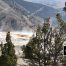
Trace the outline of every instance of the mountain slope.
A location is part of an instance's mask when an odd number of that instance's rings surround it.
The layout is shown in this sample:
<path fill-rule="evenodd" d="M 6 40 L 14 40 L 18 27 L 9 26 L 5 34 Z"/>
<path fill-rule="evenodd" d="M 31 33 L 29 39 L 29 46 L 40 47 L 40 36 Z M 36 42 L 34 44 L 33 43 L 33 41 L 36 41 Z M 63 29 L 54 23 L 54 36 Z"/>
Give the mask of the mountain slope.
<path fill-rule="evenodd" d="M 10 5 L 11 6 L 15 6 L 21 9 L 22 11 L 22 7 L 24 7 L 27 13 L 32 15 L 36 15 L 40 17 L 45 18 L 49 16 L 52 16 L 50 17 L 54 16 L 55 16 L 55 15 L 57 11 L 57 10 L 51 7 L 45 5 L 34 3 L 21 0 L 2 0 L 4 1 Z M 19 6 L 16 6 L 17 5 Z M 36 13 L 36 11 L 37 11 L 37 12 Z"/>
<path fill-rule="evenodd" d="M 37 23 L 38 19 L 33 20 L 35 21 L 35 20 L 37 21 L 33 23 L 31 19 L 30 21 L 29 18 L 24 14 L 23 13 L 21 10 L 11 7 L 10 6 L 10 5 L 5 3 L 4 1 L 0 0 L 0 31 L 19 31 L 24 30 L 22 29 L 29 30 L 34 29 L 34 26 L 38 25 L 38 23 L 41 23 L 43 21 L 41 20 Z M 25 11 L 24 8 L 23 10 Z M 34 24 L 34 25 L 33 26 L 33 24 Z"/>

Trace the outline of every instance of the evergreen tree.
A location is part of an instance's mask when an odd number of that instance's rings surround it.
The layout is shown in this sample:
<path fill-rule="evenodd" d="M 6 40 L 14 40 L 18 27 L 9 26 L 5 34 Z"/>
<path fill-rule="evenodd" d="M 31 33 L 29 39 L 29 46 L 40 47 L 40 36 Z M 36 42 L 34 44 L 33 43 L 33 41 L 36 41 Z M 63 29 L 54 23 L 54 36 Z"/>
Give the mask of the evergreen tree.
<path fill-rule="evenodd" d="M 25 55 L 25 57 L 27 57 L 29 59 L 33 60 L 38 64 L 40 65 L 38 66 L 41 66 L 40 59 L 41 61 L 41 52 L 40 54 L 41 48 L 40 49 L 41 43 L 41 38 L 40 40 L 41 36 L 41 32 L 39 31 L 41 31 L 40 26 L 38 26 L 36 34 L 36 36 L 31 39 L 27 45 L 23 50 L 23 51 Z"/>
<path fill-rule="evenodd" d="M 61 34 L 65 34 L 66 32 L 66 24 L 59 13 L 56 15 L 56 16 L 58 23 Z"/>
<path fill-rule="evenodd" d="M 60 28 L 59 27 L 60 31 L 60 35 L 61 33 L 63 38 L 65 41 L 66 31 L 66 24 L 63 20 L 60 14 L 58 14 L 56 15 Z M 66 66 L 66 56 L 64 56 L 63 58 L 62 56 L 62 60 L 61 58 L 63 66 Z M 65 13 L 66 11 L 66 1 L 65 3 Z M 61 47 L 62 47 L 62 46 L 61 45 Z M 62 48 L 62 50 L 63 50 L 63 49 Z"/>
<path fill-rule="evenodd" d="M 30 55 L 28 54 L 26 54 L 25 50 L 28 45 L 31 49 L 32 50 L 28 50 L 30 51 L 26 53 L 29 53 L 30 52 L 32 57 L 32 61 L 33 60 L 40 66 L 45 66 L 50 65 L 50 62 L 49 53 L 46 52 L 48 51 L 49 52 L 48 48 L 49 50 L 49 40 L 48 42 L 49 38 L 51 40 L 49 37 L 51 34 L 51 29 L 48 27 L 50 26 L 49 23 L 44 23 L 43 27 L 38 26 L 36 33 L 36 36 L 32 38 L 24 49 L 23 51 L 26 57 L 27 55 L 29 60 L 30 58 L 29 59 Z"/>
<path fill-rule="evenodd" d="M 2 65 L 0 66 L 16 66 L 17 64 L 17 59 L 15 53 L 14 46 L 12 42 L 11 43 L 11 39 L 10 32 L 8 32 L 6 36 L 6 45 L 5 43 L 2 49 L 2 53 L 1 60 L 2 60 L 0 64 Z"/>
<path fill-rule="evenodd" d="M 66 1 L 65 3 L 65 7 L 63 9 L 66 13 Z"/>
<path fill-rule="evenodd" d="M 51 29 L 49 23 L 44 23 L 43 27 L 38 26 L 36 33 L 36 35 L 31 39 L 27 45 L 27 46 L 26 45 L 23 49 L 23 51 L 25 55 L 25 57 L 26 55 L 28 59 L 36 61 L 34 62 L 36 63 L 40 66 L 51 66 L 49 65 L 54 66 L 58 66 L 60 62 L 61 63 L 62 63 L 63 53 L 62 54 L 63 47 L 63 43 L 64 41 L 62 35 L 63 37 L 61 30 L 60 32 L 60 28 L 59 31 L 55 30 L 52 30 L 52 27 Z M 27 49 L 26 48 L 28 45 L 29 49 Z M 25 52 L 26 49 L 27 51 Z"/>

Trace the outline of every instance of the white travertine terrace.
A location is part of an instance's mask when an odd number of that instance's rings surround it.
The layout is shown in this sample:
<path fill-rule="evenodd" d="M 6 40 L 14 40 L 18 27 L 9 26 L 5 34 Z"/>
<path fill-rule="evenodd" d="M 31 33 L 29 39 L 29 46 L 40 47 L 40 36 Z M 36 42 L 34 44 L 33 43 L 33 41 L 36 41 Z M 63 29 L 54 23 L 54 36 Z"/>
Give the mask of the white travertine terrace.
<path fill-rule="evenodd" d="M 31 37 L 32 37 L 33 33 L 31 32 L 13 32 L 9 33 L 11 34 L 11 39 L 12 41 L 15 46 L 18 45 L 19 46 L 26 45 Z M 6 37 L 6 32 L 0 32 L 0 42 L 6 43 L 5 39 Z"/>

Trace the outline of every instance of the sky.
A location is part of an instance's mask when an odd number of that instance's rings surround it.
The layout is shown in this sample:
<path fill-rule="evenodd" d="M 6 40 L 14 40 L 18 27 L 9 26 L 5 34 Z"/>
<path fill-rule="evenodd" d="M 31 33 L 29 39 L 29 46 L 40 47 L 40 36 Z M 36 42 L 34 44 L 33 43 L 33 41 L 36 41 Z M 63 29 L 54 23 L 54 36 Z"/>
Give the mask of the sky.
<path fill-rule="evenodd" d="M 64 7 L 64 2 L 66 2 L 66 0 L 25 0 L 23 1 L 27 1 L 35 3 L 40 3 L 41 4 L 50 6 L 56 8 L 60 8 Z"/>

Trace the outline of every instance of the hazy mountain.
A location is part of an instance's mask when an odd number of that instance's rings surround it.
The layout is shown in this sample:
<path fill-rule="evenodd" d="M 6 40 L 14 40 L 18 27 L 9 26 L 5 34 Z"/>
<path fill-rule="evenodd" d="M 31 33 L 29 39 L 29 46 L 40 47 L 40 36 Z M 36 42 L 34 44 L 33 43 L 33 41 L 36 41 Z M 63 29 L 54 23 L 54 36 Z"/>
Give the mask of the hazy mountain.
<path fill-rule="evenodd" d="M 1 11 L 0 16 L 0 24 L 1 28 L 0 26 L 1 29 L 0 30 L 5 31 L 10 30 L 14 31 L 12 30 L 19 30 L 17 31 L 24 29 L 28 30 L 33 29 L 39 24 L 42 24 L 43 23 L 43 19 L 48 18 L 46 17 L 51 17 L 51 19 L 53 23 L 53 25 L 56 25 L 57 24 L 56 15 L 58 11 L 58 10 L 48 6 L 40 4 L 29 2 L 22 0 L 2 0 L 0 1 L 1 5 L 0 3 L 0 11 L 1 9 L 0 13 Z M 61 9 L 60 11 L 63 16 L 65 15 L 62 11 Z"/>
<path fill-rule="evenodd" d="M 34 17 L 33 16 L 30 20 L 27 16 L 28 12 L 25 11 L 27 10 L 23 9 L 25 8 L 21 9 L 15 6 L 14 7 L 10 7 L 10 5 L 1 0 L 0 1 L 0 31 L 12 31 L 16 30 L 17 31 L 21 31 L 23 29 L 28 30 L 35 29 L 33 28 L 44 20 L 39 19 L 41 18 L 38 19 Z M 8 1 L 9 0 L 7 0 L 7 1 Z M 26 15 L 26 13 L 27 13 L 27 14 Z M 33 19 L 34 19 L 34 20 L 33 21 Z M 34 23 L 33 24 L 33 22 L 34 22 Z"/>
<path fill-rule="evenodd" d="M 36 3 L 29 2 L 22 0 L 3 0 L 11 6 L 14 7 L 15 6 L 22 10 L 22 12 L 24 7 L 25 12 L 24 10 L 24 14 L 27 13 L 32 14 L 30 15 L 35 15 L 45 18 L 49 16 L 55 16 L 55 15 L 57 11 L 57 10 L 51 7 L 44 5 Z"/>

